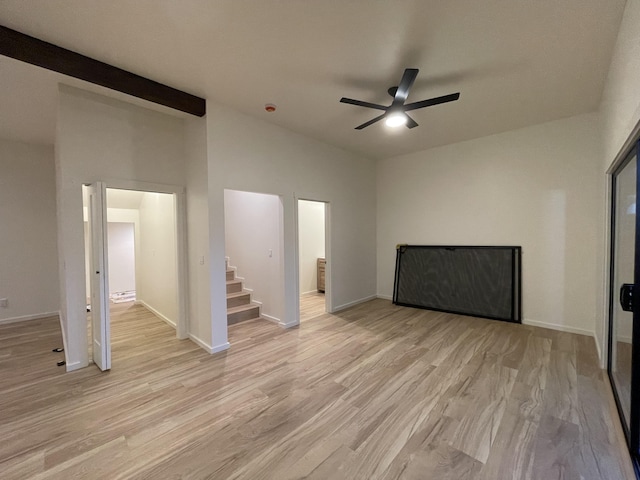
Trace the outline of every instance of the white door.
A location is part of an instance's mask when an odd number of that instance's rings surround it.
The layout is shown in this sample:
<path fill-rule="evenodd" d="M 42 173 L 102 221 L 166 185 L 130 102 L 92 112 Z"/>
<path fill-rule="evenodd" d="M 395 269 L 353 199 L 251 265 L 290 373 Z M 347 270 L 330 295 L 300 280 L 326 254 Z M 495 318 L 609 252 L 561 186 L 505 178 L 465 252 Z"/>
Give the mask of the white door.
<path fill-rule="evenodd" d="M 104 183 L 97 182 L 88 186 L 88 224 L 91 249 L 90 262 L 91 311 L 93 351 L 93 360 L 102 371 L 111 369 L 111 353 L 110 336 L 109 299 L 107 249 L 107 239 L 106 188 Z"/>

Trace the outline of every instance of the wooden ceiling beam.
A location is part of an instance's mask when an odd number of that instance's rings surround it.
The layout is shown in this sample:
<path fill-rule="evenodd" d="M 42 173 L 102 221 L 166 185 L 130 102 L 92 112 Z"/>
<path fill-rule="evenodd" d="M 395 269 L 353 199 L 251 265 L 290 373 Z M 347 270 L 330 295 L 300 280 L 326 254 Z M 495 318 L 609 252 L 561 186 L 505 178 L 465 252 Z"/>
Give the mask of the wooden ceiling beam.
<path fill-rule="evenodd" d="M 196 96 L 135 74 L 119 68 L 0 25 L 0 54 L 12 58 L 85 81 L 200 117 L 204 116 L 206 112 L 206 100 Z"/>

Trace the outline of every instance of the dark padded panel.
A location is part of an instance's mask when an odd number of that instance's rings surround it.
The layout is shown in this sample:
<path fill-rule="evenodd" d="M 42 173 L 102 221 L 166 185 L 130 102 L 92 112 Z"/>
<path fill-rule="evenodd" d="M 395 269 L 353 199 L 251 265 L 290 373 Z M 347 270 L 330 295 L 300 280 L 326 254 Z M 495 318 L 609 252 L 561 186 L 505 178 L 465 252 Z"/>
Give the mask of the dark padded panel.
<path fill-rule="evenodd" d="M 394 297 L 394 302 L 400 304 L 469 315 L 519 322 L 519 247 L 455 247 L 401 246 L 398 251 L 398 256 Z"/>

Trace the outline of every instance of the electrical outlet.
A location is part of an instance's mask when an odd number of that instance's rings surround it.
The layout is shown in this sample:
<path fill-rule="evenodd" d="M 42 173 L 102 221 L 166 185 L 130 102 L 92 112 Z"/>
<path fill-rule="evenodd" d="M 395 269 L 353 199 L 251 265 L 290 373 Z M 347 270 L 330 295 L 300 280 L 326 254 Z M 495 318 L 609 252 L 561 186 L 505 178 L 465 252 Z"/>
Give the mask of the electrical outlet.
<path fill-rule="evenodd" d="M 8 306 L 8 299 L 6 298 L 0 298 L 0 307 L 5 308 L 9 307 Z"/>

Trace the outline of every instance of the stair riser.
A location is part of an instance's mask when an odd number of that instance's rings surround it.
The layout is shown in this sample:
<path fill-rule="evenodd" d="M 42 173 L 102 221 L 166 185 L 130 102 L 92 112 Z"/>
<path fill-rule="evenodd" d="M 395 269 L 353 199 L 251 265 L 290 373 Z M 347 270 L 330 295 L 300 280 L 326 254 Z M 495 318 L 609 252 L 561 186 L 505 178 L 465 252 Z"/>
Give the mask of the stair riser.
<path fill-rule="evenodd" d="M 235 282 L 233 283 L 229 283 L 227 284 L 227 288 L 226 290 L 227 294 L 232 293 L 238 293 L 242 291 L 242 283 L 240 282 Z"/>
<path fill-rule="evenodd" d="M 259 308 L 257 305 L 256 307 L 239 312 L 232 313 L 227 315 L 228 321 L 228 325 L 248 320 L 255 319 L 260 317 Z"/>
<path fill-rule="evenodd" d="M 247 305 L 251 302 L 250 298 L 250 294 L 247 293 L 247 294 L 240 296 L 235 297 L 227 298 L 227 308 L 230 308 L 242 305 Z"/>
<path fill-rule="evenodd" d="M 235 278 L 235 271 L 231 270 L 230 270 L 226 272 L 226 279 L 227 281 L 234 280 Z"/>

